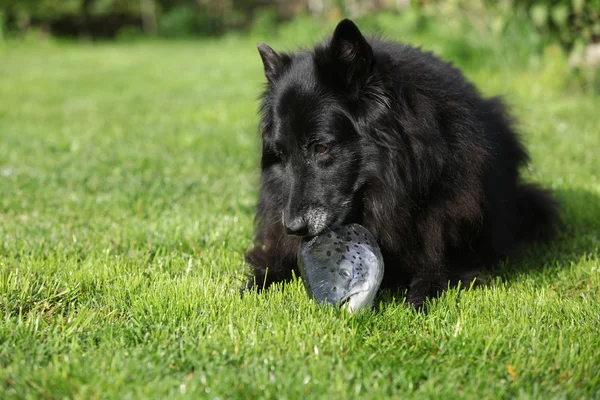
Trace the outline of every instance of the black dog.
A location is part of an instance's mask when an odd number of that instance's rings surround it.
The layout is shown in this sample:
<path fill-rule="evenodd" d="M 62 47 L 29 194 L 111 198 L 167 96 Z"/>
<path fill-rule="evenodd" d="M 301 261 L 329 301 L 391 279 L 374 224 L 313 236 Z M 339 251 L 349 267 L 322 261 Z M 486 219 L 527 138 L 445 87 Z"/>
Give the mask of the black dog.
<path fill-rule="evenodd" d="M 402 44 L 365 38 L 353 22 L 344 19 L 337 27 L 331 39 L 313 50 L 291 54 L 278 54 L 266 44 L 258 44 L 268 85 L 262 96 L 260 129 L 262 134 L 261 186 L 256 218 L 257 230 L 255 248 L 247 253 L 246 260 L 254 270 L 248 287 L 264 288 L 273 283 L 289 280 L 297 269 L 296 254 L 301 236 L 311 236 L 346 223 L 362 223 L 377 239 L 385 259 L 384 287 L 408 288 L 408 302 L 417 307 L 447 288 L 449 281 L 470 277 L 483 266 L 492 266 L 524 242 L 549 239 L 559 224 L 556 203 L 549 193 L 520 180 L 518 169 L 529 159 L 499 98 L 483 98 L 458 70 L 432 55 Z"/>

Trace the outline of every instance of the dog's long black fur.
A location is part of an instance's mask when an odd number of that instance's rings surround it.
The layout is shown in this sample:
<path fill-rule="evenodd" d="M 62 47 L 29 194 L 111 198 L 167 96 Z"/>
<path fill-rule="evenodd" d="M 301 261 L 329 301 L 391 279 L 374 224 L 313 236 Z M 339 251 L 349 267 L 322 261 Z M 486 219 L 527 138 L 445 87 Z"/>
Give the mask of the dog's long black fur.
<path fill-rule="evenodd" d="M 268 287 L 271 283 L 289 280 L 297 269 L 296 254 L 301 236 L 311 236 L 347 223 L 362 223 L 377 239 L 385 259 L 384 288 L 408 288 L 408 303 L 420 308 L 427 297 L 434 297 L 447 288 L 449 281 L 471 278 L 483 267 L 493 266 L 525 242 L 550 239 L 559 224 L 557 205 L 548 192 L 520 179 L 519 170 L 529 159 L 519 140 L 512 120 L 500 98 L 483 98 L 457 69 L 432 55 L 406 45 L 364 37 L 353 22 L 344 19 L 337 27 L 331 39 L 312 50 L 280 55 L 264 43 L 258 46 L 267 79 L 267 87 L 262 96 L 260 129 L 262 138 L 261 185 L 257 210 L 255 247 L 245 256 L 253 271 L 248 286 Z"/>

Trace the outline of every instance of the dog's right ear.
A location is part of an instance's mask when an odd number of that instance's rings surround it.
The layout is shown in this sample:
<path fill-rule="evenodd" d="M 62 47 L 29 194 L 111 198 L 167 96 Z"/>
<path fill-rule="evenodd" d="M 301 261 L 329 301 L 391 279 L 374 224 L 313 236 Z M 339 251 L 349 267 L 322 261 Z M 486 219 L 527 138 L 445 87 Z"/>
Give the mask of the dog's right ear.
<path fill-rule="evenodd" d="M 355 24 L 350 20 L 344 19 L 337 25 L 330 43 L 330 51 L 336 63 L 338 73 L 345 83 L 349 85 L 355 84 L 362 80 L 371 69 L 374 57 L 372 48 Z"/>
<path fill-rule="evenodd" d="M 257 47 L 264 65 L 264 72 L 268 82 L 272 84 L 283 70 L 285 66 L 289 61 L 289 57 L 285 55 L 280 55 L 275 52 L 271 47 L 263 43 L 258 43 Z"/>

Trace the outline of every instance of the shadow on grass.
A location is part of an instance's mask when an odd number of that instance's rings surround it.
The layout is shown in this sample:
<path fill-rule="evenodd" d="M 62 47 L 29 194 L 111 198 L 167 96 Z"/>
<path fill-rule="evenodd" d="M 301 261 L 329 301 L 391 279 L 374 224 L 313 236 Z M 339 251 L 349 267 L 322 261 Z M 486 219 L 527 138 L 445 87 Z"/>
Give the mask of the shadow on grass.
<path fill-rule="evenodd" d="M 592 192 L 581 189 L 555 190 L 555 195 L 562 205 L 561 215 L 563 226 L 555 239 L 548 243 L 526 246 L 516 255 L 491 272 L 492 276 L 497 275 L 507 280 L 518 279 L 524 273 L 536 274 L 543 270 L 563 268 L 571 263 L 576 263 L 592 252 L 597 250 L 600 243 L 600 196 Z"/>
<path fill-rule="evenodd" d="M 522 279 L 523 274 L 534 275 L 545 273 L 556 274 L 559 269 L 567 267 L 572 263 L 577 263 L 600 248 L 600 196 L 592 192 L 581 189 L 564 189 L 553 192 L 561 204 L 561 217 L 563 226 L 555 239 L 547 243 L 525 245 L 515 254 L 495 267 L 486 270 L 477 280 L 473 288 L 484 286 L 494 278 L 499 277 L 507 282 Z M 385 305 L 405 300 L 406 290 L 398 290 L 382 289 L 377 297 L 376 303 L 381 302 Z M 457 283 L 450 283 L 450 287 L 456 287 Z"/>

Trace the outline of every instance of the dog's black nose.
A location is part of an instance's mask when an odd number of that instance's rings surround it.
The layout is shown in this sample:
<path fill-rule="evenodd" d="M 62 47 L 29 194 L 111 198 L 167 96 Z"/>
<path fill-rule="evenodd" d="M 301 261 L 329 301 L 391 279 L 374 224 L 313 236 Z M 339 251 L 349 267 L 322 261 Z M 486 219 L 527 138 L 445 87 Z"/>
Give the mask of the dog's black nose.
<path fill-rule="evenodd" d="M 298 217 L 290 220 L 286 220 L 284 224 L 286 233 L 290 235 L 302 236 L 306 236 L 308 233 L 308 226 L 304 218 Z"/>

